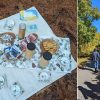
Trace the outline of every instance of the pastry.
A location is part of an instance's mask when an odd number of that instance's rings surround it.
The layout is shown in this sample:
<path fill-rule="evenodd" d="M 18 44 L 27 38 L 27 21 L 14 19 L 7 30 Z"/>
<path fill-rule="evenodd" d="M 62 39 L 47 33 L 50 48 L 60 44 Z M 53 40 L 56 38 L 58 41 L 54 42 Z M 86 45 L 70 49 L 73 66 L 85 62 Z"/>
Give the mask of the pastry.
<path fill-rule="evenodd" d="M 58 50 L 58 45 L 54 40 L 50 39 L 46 39 L 42 41 L 40 47 L 42 49 L 42 53 L 43 52 L 47 51 L 53 54 Z"/>

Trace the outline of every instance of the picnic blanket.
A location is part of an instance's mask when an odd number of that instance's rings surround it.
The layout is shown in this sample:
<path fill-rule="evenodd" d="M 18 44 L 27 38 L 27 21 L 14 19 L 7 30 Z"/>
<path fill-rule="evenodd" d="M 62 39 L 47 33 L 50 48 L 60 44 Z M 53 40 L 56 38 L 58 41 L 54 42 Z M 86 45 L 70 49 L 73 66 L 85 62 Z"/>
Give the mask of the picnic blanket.
<path fill-rule="evenodd" d="M 62 46 L 60 47 L 61 51 L 61 52 L 65 53 L 66 56 L 67 54 L 66 59 L 67 63 L 66 66 L 62 72 L 61 69 L 57 67 L 56 68 L 55 70 L 49 70 L 50 66 L 46 68 L 43 70 L 40 68 L 38 68 L 38 62 L 38 58 L 35 62 L 35 63 L 37 66 L 37 67 L 33 68 L 28 66 L 32 66 L 30 64 L 25 67 L 21 68 L 18 68 L 13 65 L 11 65 L 9 64 L 4 67 L 1 65 L 0 66 L 0 75 L 5 76 L 6 78 L 6 85 L 2 88 L 0 90 L 0 100 L 25 100 L 42 89 L 51 84 L 55 81 L 67 74 L 72 72 L 76 67 L 76 63 L 72 56 L 71 57 L 70 54 L 71 54 L 70 45 L 70 39 L 66 37 L 67 38 L 63 38 L 55 36 L 55 35 L 49 26 L 38 11 L 35 7 L 33 7 L 29 9 L 33 9 L 37 11 L 38 18 L 34 20 L 30 21 L 24 21 L 20 20 L 20 15 L 19 13 L 11 16 L 7 18 L 0 20 L 0 33 L 5 32 L 9 32 L 6 30 L 5 30 L 3 26 L 4 26 L 6 20 L 14 20 L 16 24 L 15 25 L 13 29 L 13 30 L 9 31 L 14 33 L 15 33 L 16 37 L 18 35 L 19 25 L 21 23 L 25 23 L 27 28 L 26 35 L 30 34 L 32 32 L 36 33 L 39 37 L 42 40 L 48 38 L 53 38 L 54 40 L 58 40 L 62 42 Z M 23 91 L 23 93 L 22 94 L 18 96 L 14 96 L 11 90 L 11 86 L 16 82 L 18 82 L 18 85 L 19 83 L 21 87 Z M 48 82 L 45 82 L 39 81 L 39 76 L 38 76 L 40 72 L 45 71 L 50 73 L 51 74 L 50 78 Z M 55 54 L 50 62 L 52 65 L 56 63 L 54 62 L 57 62 L 57 58 Z M 30 29 L 28 29 L 29 25 L 30 25 L 32 24 L 36 25 L 36 28 Z M 66 45 L 66 50 L 64 50 L 64 49 Z M 69 55 L 70 56 L 70 60 L 69 57 Z M 34 58 L 33 59 L 34 61 Z"/>

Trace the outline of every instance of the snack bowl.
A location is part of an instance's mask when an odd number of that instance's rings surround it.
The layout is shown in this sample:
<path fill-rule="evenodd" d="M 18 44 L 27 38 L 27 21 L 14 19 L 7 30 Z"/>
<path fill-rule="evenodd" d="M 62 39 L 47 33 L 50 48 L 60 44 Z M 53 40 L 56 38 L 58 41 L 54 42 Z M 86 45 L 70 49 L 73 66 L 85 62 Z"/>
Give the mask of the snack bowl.
<path fill-rule="evenodd" d="M 40 49 L 41 47 L 42 52 L 46 52 L 47 51 L 51 53 L 52 54 L 54 54 L 58 51 L 59 47 L 58 43 L 54 40 L 52 39 L 46 38 L 48 39 L 43 39 L 40 44 Z"/>
<path fill-rule="evenodd" d="M 11 45 L 13 44 L 16 37 L 14 33 L 10 32 L 6 32 L 1 34 L 0 35 L 0 41 L 2 44 Z"/>

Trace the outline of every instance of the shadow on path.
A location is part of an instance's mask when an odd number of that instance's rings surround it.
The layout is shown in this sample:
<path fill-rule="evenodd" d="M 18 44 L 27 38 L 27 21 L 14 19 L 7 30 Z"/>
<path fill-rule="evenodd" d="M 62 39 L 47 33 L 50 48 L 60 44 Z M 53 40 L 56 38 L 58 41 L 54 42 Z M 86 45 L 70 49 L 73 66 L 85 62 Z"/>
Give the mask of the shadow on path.
<path fill-rule="evenodd" d="M 79 91 L 80 90 L 84 97 L 84 99 L 89 99 L 89 97 L 93 99 L 94 100 L 100 100 L 100 96 L 96 96 L 98 95 L 96 94 L 91 90 L 88 90 L 85 88 L 81 86 L 78 86 Z"/>
<path fill-rule="evenodd" d="M 90 89 L 87 89 L 81 86 L 78 86 L 79 91 L 80 90 L 84 97 L 84 99 L 88 99 L 89 97 L 93 100 L 100 100 L 100 73 L 98 73 L 96 77 L 97 81 L 98 80 L 97 84 L 93 84 L 92 82 L 87 82 L 87 81 L 83 83 Z"/>
<path fill-rule="evenodd" d="M 99 82 L 96 83 L 100 85 L 100 71 L 96 77 L 96 80 L 97 78 Z"/>
<path fill-rule="evenodd" d="M 97 94 L 99 94 L 100 96 L 100 84 L 93 84 L 89 82 L 84 82 L 85 85 L 87 85 L 87 87 L 91 89 L 91 90 Z"/>
<path fill-rule="evenodd" d="M 89 59 L 87 60 L 89 61 L 85 61 L 80 64 L 78 68 L 84 70 L 88 70 L 94 72 L 95 68 L 94 65 L 94 61 Z M 99 65 L 99 70 L 100 68 L 100 63 Z M 93 68 L 94 68 L 94 69 L 93 70 Z"/>
<path fill-rule="evenodd" d="M 84 99 L 88 99 L 91 98 L 91 100 L 100 100 L 100 72 L 96 73 L 94 73 L 94 71 L 95 70 L 90 68 L 94 68 L 94 62 L 90 60 L 86 61 L 88 62 L 83 62 L 82 65 L 83 67 L 79 69 L 86 70 L 88 70 L 93 72 L 93 73 L 90 75 L 95 74 L 96 78 L 95 77 L 95 82 L 96 81 L 98 82 L 95 84 L 92 83 L 94 80 L 91 80 L 91 82 L 88 82 L 88 80 L 85 80 L 84 84 L 90 89 L 85 88 L 82 86 L 78 86 L 79 91 L 80 90 L 84 97 Z"/>

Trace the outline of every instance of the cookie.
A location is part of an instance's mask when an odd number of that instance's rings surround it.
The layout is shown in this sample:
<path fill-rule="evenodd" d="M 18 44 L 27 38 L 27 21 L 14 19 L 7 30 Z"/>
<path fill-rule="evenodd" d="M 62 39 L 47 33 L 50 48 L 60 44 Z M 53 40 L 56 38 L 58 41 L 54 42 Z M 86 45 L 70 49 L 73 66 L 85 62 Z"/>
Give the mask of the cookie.
<path fill-rule="evenodd" d="M 57 42 L 51 39 L 46 39 L 42 41 L 40 46 L 42 50 L 42 52 L 48 51 L 49 52 L 53 54 L 58 50 L 58 44 L 56 43 Z"/>

